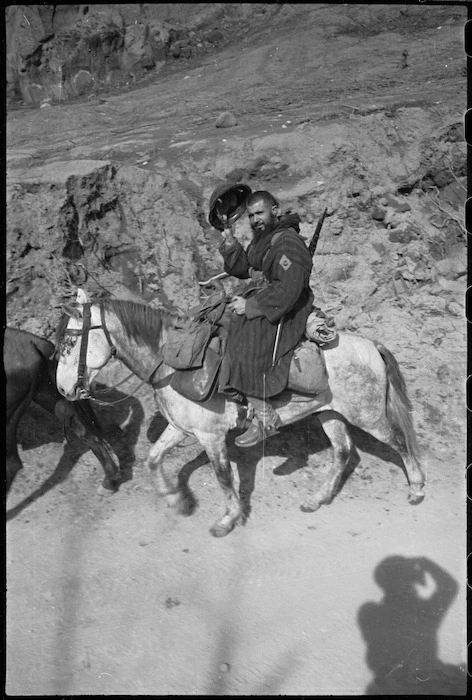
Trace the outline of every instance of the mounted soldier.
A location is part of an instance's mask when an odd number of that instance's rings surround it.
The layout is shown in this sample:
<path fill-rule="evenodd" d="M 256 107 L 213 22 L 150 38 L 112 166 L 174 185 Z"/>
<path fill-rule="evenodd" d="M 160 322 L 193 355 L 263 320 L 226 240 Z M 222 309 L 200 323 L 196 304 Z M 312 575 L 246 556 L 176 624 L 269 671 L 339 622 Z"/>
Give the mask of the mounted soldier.
<path fill-rule="evenodd" d="M 235 443 L 241 447 L 251 447 L 277 431 L 280 419 L 269 400 L 287 387 L 291 359 L 295 348 L 304 335 L 307 319 L 312 310 L 313 296 L 309 284 L 313 258 L 299 232 L 300 218 L 298 214 L 281 214 L 279 203 L 271 193 L 261 190 L 253 193 L 249 193 L 244 202 L 254 238 L 246 249 L 234 238 L 234 226 L 224 227 L 220 225 L 222 211 L 218 211 L 219 217 L 214 216 L 218 201 L 218 190 L 214 193 L 210 202 L 210 222 L 222 231 L 223 241 L 219 249 L 224 261 L 224 272 L 241 279 L 253 279 L 254 283 L 241 295 L 234 296 L 228 306 L 233 313 L 220 380 L 220 389 L 243 393 L 254 409 L 254 417 L 247 431 L 236 438 Z M 238 197 L 232 202 L 225 201 L 229 211 L 235 212 Z"/>

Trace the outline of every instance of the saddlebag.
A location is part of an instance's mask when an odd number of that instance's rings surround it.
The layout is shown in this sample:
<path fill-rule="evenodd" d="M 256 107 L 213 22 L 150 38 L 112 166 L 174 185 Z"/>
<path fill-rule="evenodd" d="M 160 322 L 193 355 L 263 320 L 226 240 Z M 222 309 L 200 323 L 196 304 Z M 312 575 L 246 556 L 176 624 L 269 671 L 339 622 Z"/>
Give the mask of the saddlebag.
<path fill-rule="evenodd" d="M 186 398 L 197 402 L 201 402 L 210 398 L 216 388 L 219 369 L 222 361 L 222 356 L 210 347 L 207 347 L 202 366 L 197 369 L 189 369 L 177 370 L 173 375 L 170 382 L 171 387 L 180 394 Z"/>
<path fill-rule="evenodd" d="M 182 369 L 202 367 L 203 363 L 204 354 L 210 339 L 213 330 L 211 325 L 207 323 L 196 323 L 192 321 L 181 327 L 175 327 L 168 330 L 167 339 L 163 347 L 163 359 L 165 364 L 175 369 L 182 370 Z"/>
<path fill-rule="evenodd" d="M 306 340 L 296 347 L 292 359 L 289 371 L 288 385 L 287 388 L 298 393 L 314 394 L 318 394 L 324 391 L 328 388 L 328 376 L 323 355 L 318 345 L 314 342 Z"/>

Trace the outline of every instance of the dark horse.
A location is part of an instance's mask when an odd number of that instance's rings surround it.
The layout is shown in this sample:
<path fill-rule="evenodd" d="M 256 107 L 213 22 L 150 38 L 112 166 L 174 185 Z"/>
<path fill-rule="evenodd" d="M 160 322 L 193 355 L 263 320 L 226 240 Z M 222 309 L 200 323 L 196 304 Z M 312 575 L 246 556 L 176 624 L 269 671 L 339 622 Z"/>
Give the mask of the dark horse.
<path fill-rule="evenodd" d="M 117 489 L 120 482 L 120 471 L 114 460 L 112 449 L 102 437 L 98 420 L 89 401 L 73 403 L 67 402 L 58 392 L 55 382 L 56 362 L 53 358 L 55 350 L 54 345 L 47 340 L 28 332 L 8 327 L 5 329 L 3 353 L 6 382 L 6 398 L 7 414 L 6 437 L 6 488 L 8 492 L 17 473 L 23 466 L 18 453 L 17 442 L 17 428 L 20 420 L 32 401 L 46 410 L 63 423 L 66 436 L 73 433 L 87 444 L 102 465 L 105 475 L 102 485 L 109 492 Z"/>

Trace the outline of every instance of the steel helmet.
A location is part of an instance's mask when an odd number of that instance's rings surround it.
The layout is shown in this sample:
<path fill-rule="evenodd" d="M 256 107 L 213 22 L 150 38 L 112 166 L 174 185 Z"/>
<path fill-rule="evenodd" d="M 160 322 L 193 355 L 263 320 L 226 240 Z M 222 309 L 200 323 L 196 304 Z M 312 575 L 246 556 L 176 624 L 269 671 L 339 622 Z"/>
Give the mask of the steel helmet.
<path fill-rule="evenodd" d="M 220 231 L 224 230 L 224 218 L 226 215 L 228 226 L 233 224 L 244 214 L 247 199 L 252 191 L 250 187 L 242 183 L 232 184 L 224 183 L 216 188 L 211 195 L 209 203 L 209 222 L 211 226 Z"/>

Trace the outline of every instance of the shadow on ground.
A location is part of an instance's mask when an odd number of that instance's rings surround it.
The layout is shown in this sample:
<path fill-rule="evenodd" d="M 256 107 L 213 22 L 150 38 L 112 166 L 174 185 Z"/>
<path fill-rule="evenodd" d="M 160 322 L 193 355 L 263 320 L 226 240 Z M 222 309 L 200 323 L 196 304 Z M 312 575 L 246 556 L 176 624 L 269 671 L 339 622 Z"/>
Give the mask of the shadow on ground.
<path fill-rule="evenodd" d="M 467 675 L 465 669 L 459 666 L 442 662 L 438 657 L 438 630 L 458 591 L 458 584 L 447 572 L 428 558 L 411 558 L 395 555 L 384 559 L 375 569 L 374 579 L 385 595 L 380 602 L 368 602 L 361 607 L 358 614 L 358 621 L 367 649 L 366 660 L 375 677 L 366 690 L 365 695 L 466 695 Z"/>

